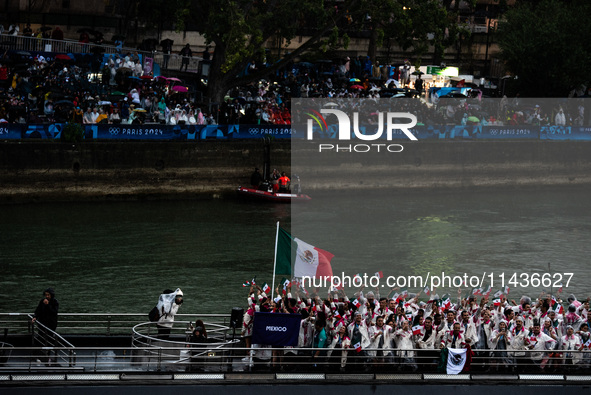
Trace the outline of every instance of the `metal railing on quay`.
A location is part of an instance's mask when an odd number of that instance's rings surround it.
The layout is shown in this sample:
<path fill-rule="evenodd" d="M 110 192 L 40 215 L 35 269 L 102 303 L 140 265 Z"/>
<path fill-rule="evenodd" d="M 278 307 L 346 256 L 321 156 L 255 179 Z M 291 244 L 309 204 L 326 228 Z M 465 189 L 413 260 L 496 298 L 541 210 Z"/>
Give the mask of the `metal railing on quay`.
<path fill-rule="evenodd" d="M 147 314 L 129 313 L 121 313 L 117 314 L 107 313 L 60 313 L 59 316 L 57 332 L 63 335 L 81 334 L 98 335 L 131 335 L 133 327 L 139 323 L 143 323 L 147 321 Z M 32 333 L 30 313 L 0 313 L 0 332 L 5 335 L 13 335 L 18 334 L 23 335 Z M 199 319 L 215 324 L 227 326 L 230 319 L 230 314 L 178 314 L 175 316 L 178 321 L 185 321 L 194 322 Z"/>
<path fill-rule="evenodd" d="M 184 58 L 187 62 L 186 67 L 183 63 L 183 57 L 179 54 L 171 54 L 167 56 L 162 52 L 156 51 L 144 51 L 133 48 L 125 47 L 119 48 L 116 46 L 107 44 L 85 43 L 69 39 L 58 40 L 24 36 L 16 36 L 1 34 L 0 40 L 3 44 L 2 48 L 18 52 L 24 56 L 28 52 L 37 52 L 82 54 L 99 52 L 109 55 L 119 55 L 124 56 L 129 53 L 133 54 L 136 52 L 141 55 L 144 62 L 147 57 L 149 57 L 164 70 L 180 71 L 182 69 L 190 73 L 202 73 L 207 74 L 207 70 L 202 70 L 202 64 L 203 58 L 199 56 L 195 56 L 188 58 Z"/>
<path fill-rule="evenodd" d="M 200 67 L 201 62 L 203 61 L 203 57 L 194 56 L 187 59 L 188 61 L 186 69 L 182 62 L 183 58 L 180 54 L 170 54 L 168 57 L 168 61 L 165 60 L 165 55 L 161 52 L 156 52 L 153 56 L 155 62 L 159 64 L 162 71 L 166 70 L 181 71 L 181 68 L 187 72 L 191 73 L 204 72 Z"/>
<path fill-rule="evenodd" d="M 113 45 L 106 44 L 86 43 L 82 43 L 78 41 L 66 39 L 62 40 L 56 40 L 48 38 L 42 38 L 23 36 L 16 36 L 5 34 L 1 34 L 0 39 L 3 44 L 3 48 L 15 51 L 25 51 L 59 53 L 93 53 L 98 50 L 103 53 L 108 54 L 121 54 L 125 57 L 125 54 L 137 52 L 145 56 L 151 57 L 153 53 L 139 50 L 134 48 L 124 47 L 119 48 Z"/>

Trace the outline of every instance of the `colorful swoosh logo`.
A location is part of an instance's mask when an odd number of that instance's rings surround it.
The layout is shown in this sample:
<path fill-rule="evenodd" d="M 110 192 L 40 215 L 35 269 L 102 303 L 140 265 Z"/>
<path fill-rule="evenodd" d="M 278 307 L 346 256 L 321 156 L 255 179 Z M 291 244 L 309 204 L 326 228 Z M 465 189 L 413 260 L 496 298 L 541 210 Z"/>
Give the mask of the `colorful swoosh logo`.
<path fill-rule="evenodd" d="M 316 111 L 311 109 L 310 111 L 313 113 L 304 113 L 314 119 L 322 131 L 327 130 L 328 128 L 327 124 L 324 118 L 320 113 Z"/>

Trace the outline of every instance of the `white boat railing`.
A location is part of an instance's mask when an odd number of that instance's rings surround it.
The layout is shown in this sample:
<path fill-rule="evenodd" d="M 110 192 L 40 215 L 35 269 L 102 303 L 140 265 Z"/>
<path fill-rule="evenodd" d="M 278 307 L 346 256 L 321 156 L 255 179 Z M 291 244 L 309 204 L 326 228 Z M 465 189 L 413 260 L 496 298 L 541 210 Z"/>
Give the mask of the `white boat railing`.
<path fill-rule="evenodd" d="M 74 345 L 69 342 L 59 334 L 38 321 L 34 321 L 32 327 L 32 344 L 38 346 L 39 346 L 37 360 L 41 361 L 43 358 L 49 365 L 56 364 L 64 364 L 69 367 L 73 367 L 76 362 L 76 354 Z M 34 316 L 30 315 L 27 317 L 32 320 Z"/>
<path fill-rule="evenodd" d="M 15 347 L 9 359 L 0 363 L 0 372 L 44 371 L 99 372 L 217 373 L 225 374 L 238 372 L 265 373 L 366 374 L 370 375 L 401 374 L 413 375 L 420 381 L 425 375 L 446 374 L 446 365 L 440 366 L 440 350 L 427 350 L 411 349 L 405 350 L 406 356 L 400 354 L 400 350 L 392 350 L 382 355 L 375 354 L 384 350 L 369 348 L 360 353 L 351 348 L 342 354 L 338 350 L 322 349 L 318 358 L 311 357 L 320 349 L 308 348 L 282 348 L 260 347 L 251 348 L 237 347 L 235 341 L 225 343 L 190 343 L 183 346 L 117 347 Z M 544 374 L 546 380 L 564 380 L 564 375 L 586 375 L 589 371 L 589 351 L 568 350 L 569 360 L 564 353 L 545 353 L 542 359 L 532 360 L 538 350 L 519 350 L 524 355 L 516 356 L 510 351 L 503 356 L 491 355 L 491 350 L 474 350 L 470 368 L 465 374 L 487 374 L 492 381 L 495 376 Z M 63 355 L 76 354 L 71 362 L 61 359 L 54 361 L 39 358 L 39 351 L 48 351 Z"/>
<path fill-rule="evenodd" d="M 132 313 L 60 313 L 58 317 L 58 325 L 57 332 L 62 335 L 89 334 L 100 336 L 107 335 L 131 335 L 133 327 L 139 323 L 145 323 L 148 319 L 148 314 Z M 30 313 L 0 313 L 0 336 L 15 335 L 32 335 L 32 329 Z M 178 321 L 185 321 L 194 322 L 199 319 L 215 324 L 226 325 L 230 322 L 230 314 L 178 314 L 175 316 Z"/>

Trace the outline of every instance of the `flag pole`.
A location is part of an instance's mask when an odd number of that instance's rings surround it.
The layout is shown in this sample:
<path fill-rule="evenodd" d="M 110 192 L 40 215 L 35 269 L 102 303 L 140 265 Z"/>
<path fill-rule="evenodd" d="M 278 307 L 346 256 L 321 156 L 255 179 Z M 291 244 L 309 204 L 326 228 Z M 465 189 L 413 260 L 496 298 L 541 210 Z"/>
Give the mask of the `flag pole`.
<path fill-rule="evenodd" d="M 275 244 L 274 261 L 273 270 L 272 289 L 271 300 L 273 300 L 274 292 L 274 288 L 276 267 L 276 263 L 278 244 L 279 225 L 279 221 L 277 221 L 276 237 Z"/>

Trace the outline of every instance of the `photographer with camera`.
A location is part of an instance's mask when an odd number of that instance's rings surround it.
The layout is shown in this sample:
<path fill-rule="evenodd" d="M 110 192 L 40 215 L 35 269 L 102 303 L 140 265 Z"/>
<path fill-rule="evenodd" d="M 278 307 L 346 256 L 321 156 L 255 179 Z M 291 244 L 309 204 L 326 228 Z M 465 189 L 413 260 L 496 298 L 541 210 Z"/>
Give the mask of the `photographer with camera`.
<path fill-rule="evenodd" d="M 174 317 L 183 301 L 183 293 L 179 287 L 176 291 L 166 290 L 160 295 L 157 307 L 160 316 L 157 322 L 158 332 L 158 337 L 165 340 L 169 338 L 174 321 Z"/>

